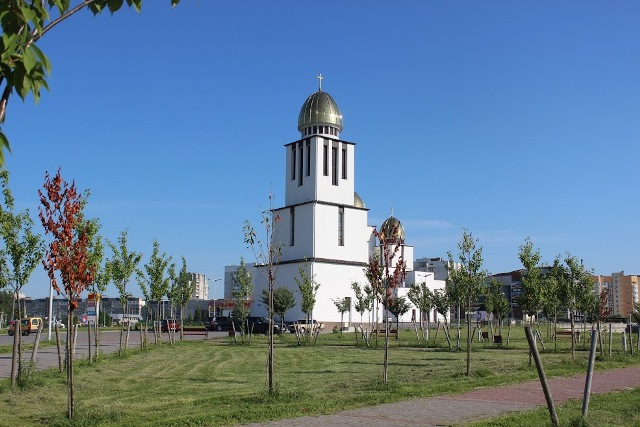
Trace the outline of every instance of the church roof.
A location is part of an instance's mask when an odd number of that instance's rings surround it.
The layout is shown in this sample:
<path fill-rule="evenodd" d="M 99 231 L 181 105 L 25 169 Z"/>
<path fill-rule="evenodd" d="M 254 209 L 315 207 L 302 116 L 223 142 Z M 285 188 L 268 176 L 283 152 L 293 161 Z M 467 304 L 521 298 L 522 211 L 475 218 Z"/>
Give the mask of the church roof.
<path fill-rule="evenodd" d="M 338 106 L 334 99 L 327 93 L 320 89 L 309 96 L 301 108 L 298 119 L 298 130 L 301 130 L 305 127 L 310 125 L 325 124 L 335 126 L 342 130 L 343 124 L 342 115 Z"/>
<path fill-rule="evenodd" d="M 357 192 L 354 192 L 354 206 L 358 208 L 364 208 L 366 207 L 364 202 Z"/>
<path fill-rule="evenodd" d="M 380 233 L 384 236 L 385 241 L 390 242 L 400 243 L 404 243 L 405 239 L 405 232 L 403 226 L 397 218 L 391 216 L 386 220 L 385 220 L 380 229 Z"/>

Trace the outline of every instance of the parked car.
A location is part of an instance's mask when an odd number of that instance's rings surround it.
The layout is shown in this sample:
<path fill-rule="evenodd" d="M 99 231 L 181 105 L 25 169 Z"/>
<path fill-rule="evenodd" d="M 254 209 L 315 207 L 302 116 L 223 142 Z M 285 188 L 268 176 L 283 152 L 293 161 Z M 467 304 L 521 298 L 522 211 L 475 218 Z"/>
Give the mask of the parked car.
<path fill-rule="evenodd" d="M 307 323 L 307 319 L 301 319 L 289 325 L 289 330 L 292 334 L 297 332 L 304 333 L 307 331 L 323 330 L 325 327 L 324 323 L 320 323 L 314 319 L 311 323 Z"/>
<path fill-rule="evenodd" d="M 236 331 L 239 327 L 239 319 L 233 319 L 230 317 L 218 316 L 213 318 L 209 323 L 205 322 L 205 326 L 212 331 L 225 331 L 232 330 L 232 322 L 235 320 Z"/>
<path fill-rule="evenodd" d="M 26 336 L 33 332 L 37 332 L 39 327 L 43 324 L 42 319 L 38 317 L 31 317 L 27 318 L 23 318 L 20 322 L 21 326 L 21 333 Z M 9 336 L 13 336 L 16 328 L 14 321 L 8 328 L 8 332 Z"/>
<path fill-rule="evenodd" d="M 248 332 L 255 334 L 268 334 L 269 328 L 269 319 L 263 317 L 259 317 L 249 316 L 247 319 Z M 281 332 L 280 326 L 274 323 L 273 328 L 273 333 L 277 334 Z"/>
<path fill-rule="evenodd" d="M 627 324 L 625 328 L 625 331 L 628 335 L 630 330 L 631 330 L 631 333 L 637 334 L 638 332 L 639 325 L 637 323 L 633 323 L 631 324 Z"/>
<path fill-rule="evenodd" d="M 174 319 L 163 319 L 161 320 L 160 321 L 160 326 L 161 332 L 178 331 L 180 331 L 180 322 Z"/>

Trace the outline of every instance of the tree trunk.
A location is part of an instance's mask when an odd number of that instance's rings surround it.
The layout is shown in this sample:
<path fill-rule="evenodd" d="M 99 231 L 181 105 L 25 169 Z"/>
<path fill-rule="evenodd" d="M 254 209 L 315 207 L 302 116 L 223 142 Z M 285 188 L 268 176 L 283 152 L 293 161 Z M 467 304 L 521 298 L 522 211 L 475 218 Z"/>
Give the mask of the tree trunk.
<path fill-rule="evenodd" d="M 67 342 L 66 343 L 66 360 L 67 380 L 68 400 L 67 415 L 70 420 L 74 418 L 75 403 L 74 400 L 75 397 L 74 392 L 74 371 L 73 367 L 74 357 L 73 351 L 74 345 L 74 338 L 76 327 L 73 323 L 73 312 L 69 306 L 68 315 Z"/>
<path fill-rule="evenodd" d="M 571 333 L 571 347 L 572 359 L 575 360 L 575 346 L 576 342 L 575 335 L 575 326 L 573 309 L 572 308 L 570 314 L 569 312 L 570 317 Z"/>
<path fill-rule="evenodd" d="M 123 351 L 123 345 L 124 325 L 124 314 L 122 320 L 121 318 L 120 327 L 121 327 L 120 330 L 119 347 L 118 354 L 121 355 Z"/>
<path fill-rule="evenodd" d="M 63 360 L 61 348 L 60 336 L 59 329 L 59 325 L 57 324 L 56 323 L 55 328 L 57 350 L 59 366 L 59 372 L 62 373 L 63 371 Z"/>
<path fill-rule="evenodd" d="M 94 336 L 95 350 L 95 354 L 94 358 L 97 360 L 99 356 L 99 349 L 100 343 L 99 334 L 100 330 L 99 323 L 99 319 L 97 319 L 94 325 Z"/>
<path fill-rule="evenodd" d="M 92 357 L 92 350 L 91 331 L 91 323 L 89 322 L 87 326 L 88 336 L 88 360 L 90 365 L 92 365 L 93 360 Z"/>
<path fill-rule="evenodd" d="M 472 339 L 471 330 L 470 314 L 471 304 L 471 298 L 468 298 L 467 305 L 467 311 L 466 315 L 468 336 L 467 337 L 467 362 L 466 375 L 470 377 L 471 367 L 471 337 Z"/>
<path fill-rule="evenodd" d="M 20 314 L 19 301 L 18 303 L 18 318 L 14 320 L 14 328 L 13 347 L 12 351 L 11 374 L 11 387 L 14 388 L 17 386 L 17 381 L 19 373 L 18 371 L 20 362 L 21 344 L 21 338 L 22 334 L 21 327 Z"/>
<path fill-rule="evenodd" d="M 273 395 L 275 391 L 274 388 L 273 374 L 274 364 L 274 356 L 273 325 L 274 291 L 275 279 L 273 269 L 273 265 L 269 265 L 269 308 L 269 322 L 268 329 L 269 327 L 268 340 L 268 387 L 269 395 Z"/>
<path fill-rule="evenodd" d="M 17 303 L 17 318 L 15 319 L 14 330 L 14 335 L 12 355 L 11 382 L 11 387 L 16 387 L 17 382 L 20 377 L 22 369 L 22 332 L 21 325 L 22 313 L 19 296 L 19 290 L 15 290 L 15 300 Z"/>
<path fill-rule="evenodd" d="M 36 360 L 39 344 L 43 327 L 43 326 L 42 322 L 39 326 L 38 330 L 34 344 L 34 347 L 33 347 L 31 360 L 29 368 L 30 370 L 34 368 Z"/>
<path fill-rule="evenodd" d="M 385 317 L 385 341 L 384 356 L 383 379 L 383 383 L 387 385 L 388 379 L 388 361 L 389 339 L 389 328 L 388 315 L 386 306 L 382 309 Z"/>

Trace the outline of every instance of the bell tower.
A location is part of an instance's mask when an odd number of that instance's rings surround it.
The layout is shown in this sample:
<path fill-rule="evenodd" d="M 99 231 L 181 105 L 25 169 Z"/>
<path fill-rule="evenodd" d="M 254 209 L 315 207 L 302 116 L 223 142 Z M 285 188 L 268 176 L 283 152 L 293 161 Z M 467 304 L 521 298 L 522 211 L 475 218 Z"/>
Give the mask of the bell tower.
<path fill-rule="evenodd" d="M 353 204 L 354 182 L 354 152 L 355 144 L 339 139 L 343 126 L 342 115 L 336 101 L 322 89 L 322 75 L 317 75 L 319 82 L 318 91 L 308 97 L 301 108 L 298 118 L 298 128 L 301 139 L 285 145 L 286 149 L 286 188 L 285 201 L 286 205 L 315 201 L 344 204 Z"/>

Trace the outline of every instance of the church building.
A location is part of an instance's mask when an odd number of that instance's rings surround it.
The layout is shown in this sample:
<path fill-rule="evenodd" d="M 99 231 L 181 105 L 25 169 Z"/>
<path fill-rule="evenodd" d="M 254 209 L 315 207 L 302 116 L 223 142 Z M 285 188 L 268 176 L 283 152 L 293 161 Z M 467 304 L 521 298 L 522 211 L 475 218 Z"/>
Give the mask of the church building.
<path fill-rule="evenodd" d="M 368 208 L 355 190 L 355 166 L 356 144 L 342 139 L 343 115 L 333 97 L 322 89 L 322 76 L 319 75 L 319 90 L 307 97 L 300 110 L 297 127 L 301 139 L 285 144 L 285 205 L 274 209 L 273 216 L 278 218 L 273 231 L 273 241 L 278 243 L 282 249 L 275 282 L 276 287 L 287 287 L 293 291 L 298 304 L 286 313 L 286 321 L 293 321 L 305 318 L 300 306 L 301 298 L 295 279 L 300 277 L 300 268 L 319 285 L 312 317 L 321 322 L 337 324 L 342 317 L 332 300 L 349 297 L 351 309 L 344 316 L 345 326 L 360 322 L 360 314 L 354 310 L 355 298 L 351 284 L 357 282 L 362 288 L 368 283 L 364 271 L 372 255 L 379 252 L 373 226 L 368 224 Z M 398 220 L 392 216 L 382 227 L 393 225 L 402 240 L 404 258 L 407 263 L 407 276 L 404 286 L 398 290 L 398 296 L 404 296 L 412 283 L 426 282 L 432 290 L 444 287 L 444 280 L 435 280 L 433 272 L 413 271 L 413 247 L 404 245 L 404 230 Z M 265 274 L 253 264 L 247 264 L 254 281 L 254 294 L 252 300 L 251 315 L 267 316 L 267 307 L 261 301 L 262 290 L 269 288 Z M 239 266 L 226 266 L 225 271 L 225 300 L 232 299 L 233 274 Z M 411 311 L 402 320 L 419 319 L 421 314 Z M 379 320 L 383 315 L 380 308 Z M 429 317 L 435 320 L 435 313 Z"/>

